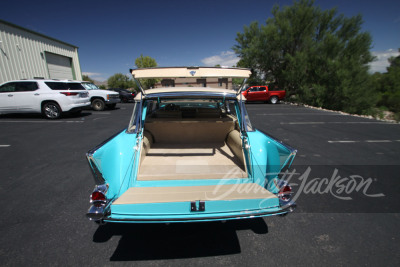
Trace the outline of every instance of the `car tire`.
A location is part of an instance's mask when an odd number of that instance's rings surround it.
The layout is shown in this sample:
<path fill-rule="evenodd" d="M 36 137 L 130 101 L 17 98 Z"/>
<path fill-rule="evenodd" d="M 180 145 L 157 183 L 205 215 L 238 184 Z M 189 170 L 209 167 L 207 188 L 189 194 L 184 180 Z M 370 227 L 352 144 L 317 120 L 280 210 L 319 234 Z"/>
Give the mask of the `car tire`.
<path fill-rule="evenodd" d="M 92 101 L 91 105 L 93 109 L 93 110 L 98 111 L 103 111 L 105 107 L 105 104 L 103 100 L 98 98 Z"/>
<path fill-rule="evenodd" d="M 48 119 L 56 119 L 60 118 L 62 111 L 60 107 L 57 103 L 53 102 L 46 102 L 42 107 L 42 114 Z"/>
<path fill-rule="evenodd" d="M 115 109 L 116 107 L 116 103 L 112 104 L 107 104 L 107 107 L 110 109 Z"/>
<path fill-rule="evenodd" d="M 279 100 L 277 96 L 272 96 L 270 99 L 270 103 L 272 104 L 276 104 L 280 101 Z"/>

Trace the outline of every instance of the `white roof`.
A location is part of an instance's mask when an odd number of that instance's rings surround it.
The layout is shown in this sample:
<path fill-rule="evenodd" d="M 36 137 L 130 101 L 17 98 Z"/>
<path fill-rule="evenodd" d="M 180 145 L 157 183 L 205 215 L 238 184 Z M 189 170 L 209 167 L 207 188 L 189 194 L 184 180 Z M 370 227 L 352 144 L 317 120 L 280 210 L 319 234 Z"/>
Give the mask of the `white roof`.
<path fill-rule="evenodd" d="M 200 87 L 169 87 L 167 88 L 161 88 L 151 89 L 145 90 L 146 97 L 147 96 L 154 94 L 173 93 L 185 95 L 185 93 L 194 93 L 192 92 L 200 93 L 204 94 L 205 97 L 209 93 L 219 93 L 222 95 L 236 95 L 236 91 L 234 90 L 216 88 Z M 138 101 L 142 98 L 141 93 L 138 93 L 134 99 Z M 244 96 L 243 99 L 245 99 Z"/>
<path fill-rule="evenodd" d="M 190 77 L 199 78 L 246 78 L 250 77 L 251 73 L 250 69 L 238 68 L 230 68 L 208 67 L 168 67 L 164 68 L 148 68 L 136 69 L 130 70 L 134 78 L 192 78 Z"/>

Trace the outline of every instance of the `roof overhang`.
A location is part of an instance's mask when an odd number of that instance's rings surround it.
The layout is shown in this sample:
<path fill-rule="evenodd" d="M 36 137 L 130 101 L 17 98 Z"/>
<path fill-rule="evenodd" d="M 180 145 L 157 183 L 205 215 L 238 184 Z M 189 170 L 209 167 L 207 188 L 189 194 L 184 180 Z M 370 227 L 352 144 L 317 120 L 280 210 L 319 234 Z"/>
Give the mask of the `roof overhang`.
<path fill-rule="evenodd" d="M 163 68 L 151 68 L 131 69 L 130 71 L 134 78 L 137 79 L 162 78 L 246 78 L 250 77 L 251 73 L 250 69 L 240 68 L 231 68 L 209 67 L 167 67 Z"/>

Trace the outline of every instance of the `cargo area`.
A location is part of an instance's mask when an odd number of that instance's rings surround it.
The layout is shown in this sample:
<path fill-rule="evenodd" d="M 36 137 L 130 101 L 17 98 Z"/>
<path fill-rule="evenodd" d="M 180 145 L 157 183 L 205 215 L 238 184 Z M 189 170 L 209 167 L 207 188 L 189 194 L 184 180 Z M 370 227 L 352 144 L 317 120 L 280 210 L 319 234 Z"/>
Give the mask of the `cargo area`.
<path fill-rule="evenodd" d="M 237 121 L 232 117 L 228 116 L 222 117 L 218 114 L 218 116 L 209 111 L 205 111 L 194 118 L 188 118 L 180 111 L 174 111 L 170 112 L 164 112 L 155 117 L 147 119 L 144 128 L 144 133 L 138 177 L 138 181 L 161 180 L 177 180 L 239 178 L 248 178 L 246 170 L 240 134 L 237 128 Z"/>

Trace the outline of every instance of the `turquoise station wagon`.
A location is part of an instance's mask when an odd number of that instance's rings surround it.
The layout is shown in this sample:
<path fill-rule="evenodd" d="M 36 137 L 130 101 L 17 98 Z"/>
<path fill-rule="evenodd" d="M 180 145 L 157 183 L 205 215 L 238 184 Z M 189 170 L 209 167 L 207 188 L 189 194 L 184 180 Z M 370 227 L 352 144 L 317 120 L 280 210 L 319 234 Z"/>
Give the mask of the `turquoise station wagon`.
<path fill-rule="evenodd" d="M 108 222 L 133 223 L 160 223 L 209 221 L 251 218 L 274 215 L 283 215 L 293 211 L 296 205 L 292 200 L 292 188 L 278 177 L 283 167 L 290 166 L 297 151 L 253 127 L 248 116 L 241 91 L 200 87 L 173 87 L 143 90 L 139 79 L 160 78 L 170 79 L 175 77 L 196 78 L 248 78 L 251 73 L 249 69 L 227 68 L 180 67 L 178 68 L 152 68 L 130 70 L 141 91 L 135 98 L 132 116 L 128 127 L 87 153 L 87 158 L 95 180 L 96 185 L 90 199 L 91 206 L 86 214 L 89 219 L 101 224 Z"/>

